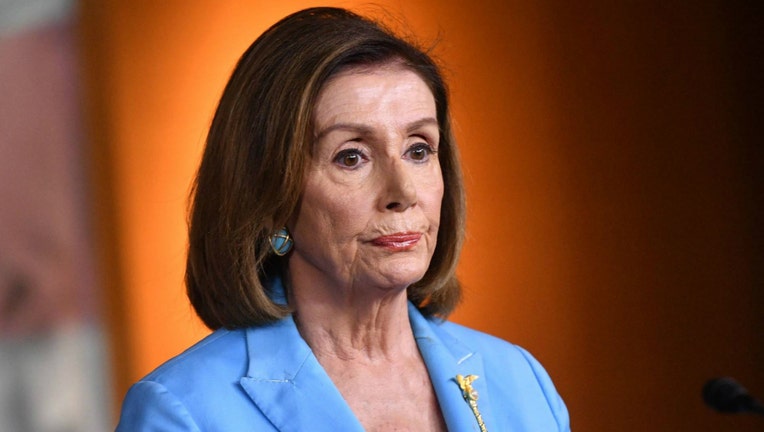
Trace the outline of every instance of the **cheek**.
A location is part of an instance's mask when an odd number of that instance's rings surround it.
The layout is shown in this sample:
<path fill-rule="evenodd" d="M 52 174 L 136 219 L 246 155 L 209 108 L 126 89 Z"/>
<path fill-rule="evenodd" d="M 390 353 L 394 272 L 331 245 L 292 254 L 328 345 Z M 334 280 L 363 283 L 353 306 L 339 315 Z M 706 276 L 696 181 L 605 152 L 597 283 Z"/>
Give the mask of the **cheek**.
<path fill-rule="evenodd" d="M 300 214 L 296 222 L 296 227 L 302 235 L 306 235 L 316 239 L 320 242 L 340 243 L 357 234 L 358 227 L 364 219 L 358 210 L 362 206 L 355 195 L 345 190 L 339 190 L 335 185 L 324 182 L 318 182 L 306 185 L 301 205 Z"/>
<path fill-rule="evenodd" d="M 435 221 L 439 221 L 441 207 L 444 195 L 444 184 L 440 170 L 438 169 L 436 174 L 429 177 L 421 184 L 419 198 L 423 205 L 430 220 Z"/>

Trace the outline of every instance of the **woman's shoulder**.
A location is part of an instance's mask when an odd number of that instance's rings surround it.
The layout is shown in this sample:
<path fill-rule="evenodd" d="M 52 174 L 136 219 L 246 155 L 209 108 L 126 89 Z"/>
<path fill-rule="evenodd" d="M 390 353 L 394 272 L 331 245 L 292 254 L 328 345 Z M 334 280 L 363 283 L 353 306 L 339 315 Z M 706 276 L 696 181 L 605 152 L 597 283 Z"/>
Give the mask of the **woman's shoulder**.
<path fill-rule="evenodd" d="M 166 386 L 188 382 L 188 376 L 213 376 L 220 379 L 220 375 L 226 375 L 242 377 L 246 366 L 246 329 L 229 330 L 225 329 L 220 329 L 215 331 L 174 357 L 164 363 L 140 380 L 160 383 Z M 197 375 L 196 372 L 204 372 Z"/>
<path fill-rule="evenodd" d="M 241 430 L 241 421 L 257 422 L 256 412 L 248 416 L 221 415 L 227 412 L 247 412 L 245 408 L 249 402 L 238 384 L 246 369 L 247 362 L 246 329 L 236 330 L 217 330 L 183 352 L 160 366 L 133 385 L 124 398 L 118 431 L 151 430 L 182 431 L 197 431 L 206 429 L 210 424 L 216 422 L 226 425 L 229 430 Z"/>
<path fill-rule="evenodd" d="M 513 371 L 513 373 L 524 374 L 530 377 L 546 376 L 546 372 L 536 358 L 525 349 L 513 343 L 481 331 L 453 322 L 434 317 L 424 317 L 411 306 L 410 315 L 417 337 L 431 337 L 438 340 L 441 345 L 447 347 L 451 354 L 460 358 L 478 354 L 487 368 L 499 371 Z"/>
<path fill-rule="evenodd" d="M 454 355 L 465 355 L 469 353 L 479 353 L 484 357 L 502 359 L 503 362 L 512 361 L 526 362 L 526 356 L 530 356 L 526 350 L 508 341 L 484 332 L 435 316 L 425 316 L 411 303 L 409 309 L 409 315 L 416 338 L 433 338 L 439 340 L 441 344 L 448 347 Z"/>
<path fill-rule="evenodd" d="M 447 335 L 456 339 L 470 349 L 476 352 L 491 356 L 495 355 L 508 360 L 515 360 L 524 361 L 528 353 L 525 349 L 513 343 L 493 335 L 450 321 L 434 319 L 428 319 L 436 332 L 441 333 L 441 337 Z"/>
<path fill-rule="evenodd" d="M 534 356 L 527 350 L 521 346 L 484 332 L 449 321 L 444 321 L 434 324 L 442 329 L 440 330 L 448 333 L 470 348 L 474 352 L 479 353 L 488 364 L 496 363 L 504 367 L 510 364 L 514 365 L 515 367 L 524 366 L 528 367 L 536 375 L 538 370 L 543 370 L 542 366 Z"/>
<path fill-rule="evenodd" d="M 503 339 L 481 331 L 459 324 L 449 321 L 436 321 L 432 323 L 442 331 L 449 334 L 471 349 L 473 352 L 480 353 L 484 361 L 490 364 L 495 363 L 503 368 L 512 363 L 515 367 L 525 366 L 537 376 L 539 371 L 543 371 L 543 367 L 535 357 L 527 350 L 521 346 Z"/>
<path fill-rule="evenodd" d="M 484 332 L 452 321 L 432 319 L 430 321 L 435 325 L 448 332 L 458 337 L 467 341 L 473 341 L 477 343 L 506 348 L 514 347 L 514 344 L 500 338 Z"/>

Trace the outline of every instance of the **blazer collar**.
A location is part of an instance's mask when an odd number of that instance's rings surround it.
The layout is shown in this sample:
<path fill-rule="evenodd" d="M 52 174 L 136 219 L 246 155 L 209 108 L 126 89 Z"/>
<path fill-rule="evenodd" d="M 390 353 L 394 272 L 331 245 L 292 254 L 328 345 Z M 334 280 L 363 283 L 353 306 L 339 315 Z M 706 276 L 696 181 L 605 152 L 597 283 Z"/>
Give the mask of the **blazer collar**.
<path fill-rule="evenodd" d="M 271 325 L 246 329 L 248 360 L 246 376 L 239 380 L 243 389 L 277 429 L 284 432 L 309 430 L 318 432 L 342 430 L 352 432 L 363 432 L 362 426 L 305 341 L 300 335 L 293 319 L 289 316 Z M 472 385 L 480 394 L 479 408 L 486 425 L 490 428 L 492 415 L 488 401 L 486 381 L 480 356 L 444 330 L 437 323 L 422 316 L 413 304 L 409 303 L 409 317 L 418 346 L 427 368 L 449 431 L 478 431 L 477 422 L 455 379 L 457 374 L 480 376 Z M 274 288 L 274 298 L 283 297 L 283 289 L 278 282 Z"/>
<path fill-rule="evenodd" d="M 240 380 L 242 387 L 263 413 L 278 430 L 284 432 L 298 431 L 335 432 L 340 424 L 342 429 L 353 432 L 362 432 L 363 428 L 325 371 L 318 362 L 307 344 L 299 334 L 292 318 L 288 317 L 272 325 L 248 329 L 246 334 L 249 363 L 246 376 Z"/>
<path fill-rule="evenodd" d="M 409 317 L 418 346 L 426 365 L 444 417 L 449 431 L 479 431 L 478 423 L 456 380 L 457 375 L 475 375 L 479 377 L 471 384 L 479 395 L 478 406 L 483 420 L 489 430 L 494 420 L 489 402 L 487 383 L 481 355 L 447 332 L 437 319 L 425 318 L 413 304 L 409 303 Z"/>

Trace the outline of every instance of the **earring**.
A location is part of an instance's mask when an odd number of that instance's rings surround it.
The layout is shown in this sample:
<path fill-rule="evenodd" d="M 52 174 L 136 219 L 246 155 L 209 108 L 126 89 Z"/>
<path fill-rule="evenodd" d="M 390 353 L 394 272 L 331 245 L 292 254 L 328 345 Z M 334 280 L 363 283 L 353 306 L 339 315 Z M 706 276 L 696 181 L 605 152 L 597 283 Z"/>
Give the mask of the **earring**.
<path fill-rule="evenodd" d="M 279 256 L 283 256 L 287 254 L 291 249 L 293 245 L 293 241 L 289 232 L 286 227 L 283 227 L 270 236 L 269 237 L 269 241 L 274 253 Z"/>

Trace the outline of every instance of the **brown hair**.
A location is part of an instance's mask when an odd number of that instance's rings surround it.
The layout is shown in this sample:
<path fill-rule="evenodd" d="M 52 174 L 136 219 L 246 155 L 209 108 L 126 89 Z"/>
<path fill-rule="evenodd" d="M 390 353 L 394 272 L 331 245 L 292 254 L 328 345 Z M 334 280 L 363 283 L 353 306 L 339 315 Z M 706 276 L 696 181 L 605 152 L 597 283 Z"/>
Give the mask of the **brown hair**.
<path fill-rule="evenodd" d="M 268 238 L 277 228 L 284 226 L 297 207 L 313 142 L 312 111 L 321 88 L 329 78 L 348 68 L 397 62 L 417 73 L 429 87 L 434 96 L 441 137 L 438 154 L 445 187 L 437 245 L 424 278 L 408 288 L 408 297 L 424 314 L 446 317 L 460 299 L 460 286 L 454 275 L 464 232 L 464 196 L 457 151 L 451 130 L 447 90 L 438 67 L 426 53 L 370 20 L 339 8 L 311 8 L 289 15 L 263 33 L 243 54 L 225 88 L 211 125 L 201 163 L 192 189 L 189 222 L 189 248 L 186 271 L 187 294 L 198 315 L 209 328 L 232 328 L 266 324 L 290 314 L 288 306 L 273 303 L 265 287 L 267 279 L 282 273 L 285 259 L 272 254 Z"/>

